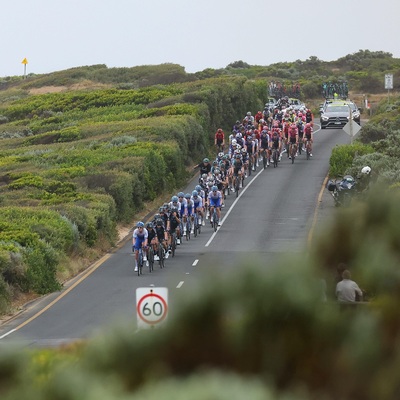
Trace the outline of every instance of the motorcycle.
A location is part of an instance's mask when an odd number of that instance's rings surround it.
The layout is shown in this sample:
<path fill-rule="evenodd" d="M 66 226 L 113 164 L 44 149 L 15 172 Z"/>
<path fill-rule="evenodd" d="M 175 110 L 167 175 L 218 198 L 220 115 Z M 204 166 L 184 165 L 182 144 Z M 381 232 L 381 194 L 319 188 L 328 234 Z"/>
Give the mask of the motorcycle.
<path fill-rule="evenodd" d="M 331 194 L 334 199 L 335 206 L 345 206 L 349 205 L 352 197 L 356 192 L 356 180 L 350 175 L 345 175 L 340 181 L 334 180 L 329 180 L 326 186 L 328 190 Z"/>

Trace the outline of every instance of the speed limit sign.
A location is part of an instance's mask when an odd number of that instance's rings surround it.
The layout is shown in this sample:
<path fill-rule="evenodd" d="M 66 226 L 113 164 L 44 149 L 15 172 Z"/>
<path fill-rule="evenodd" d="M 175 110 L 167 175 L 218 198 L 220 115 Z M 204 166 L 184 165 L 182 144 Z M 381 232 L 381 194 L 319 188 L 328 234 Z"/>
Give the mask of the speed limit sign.
<path fill-rule="evenodd" d="M 157 326 L 165 322 L 168 312 L 168 288 L 136 288 L 136 300 L 137 320 L 138 328 L 148 328 Z"/>

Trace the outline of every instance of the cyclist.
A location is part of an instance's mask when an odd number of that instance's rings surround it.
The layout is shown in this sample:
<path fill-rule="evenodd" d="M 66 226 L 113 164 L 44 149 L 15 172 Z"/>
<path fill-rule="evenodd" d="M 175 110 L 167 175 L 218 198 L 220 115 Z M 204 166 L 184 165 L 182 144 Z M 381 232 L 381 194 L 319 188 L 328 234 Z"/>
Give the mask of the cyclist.
<path fill-rule="evenodd" d="M 292 123 L 289 128 L 288 132 L 289 146 L 289 159 L 291 159 L 292 147 L 294 145 L 298 144 L 298 131 L 296 125 L 293 123 Z"/>
<path fill-rule="evenodd" d="M 243 125 L 245 125 L 245 126 L 250 123 L 252 126 L 254 123 L 254 115 L 253 117 L 251 113 L 249 110 L 246 114 L 246 115 L 243 120 Z"/>
<path fill-rule="evenodd" d="M 167 243 L 168 241 L 168 235 L 164 225 L 163 219 L 161 218 L 157 218 L 155 224 L 156 242 L 157 246 L 155 252 L 155 260 L 158 260 L 159 258 L 157 254 L 158 243 L 161 243 L 165 251 L 165 257 L 167 260 L 169 255 Z"/>
<path fill-rule="evenodd" d="M 271 133 L 269 142 L 269 146 L 272 151 L 276 149 L 278 152 L 278 160 L 280 160 L 280 157 L 282 145 L 282 140 L 278 130 L 273 130 Z"/>
<path fill-rule="evenodd" d="M 179 192 L 177 196 L 178 196 L 178 207 L 180 219 L 182 220 L 183 230 L 183 235 L 187 234 L 186 233 L 187 213 L 187 200 L 185 199 L 185 195 L 183 192 Z"/>
<path fill-rule="evenodd" d="M 204 158 L 202 162 L 196 166 L 195 165 L 194 169 L 199 168 L 200 175 L 199 178 L 199 183 L 202 176 L 204 174 L 209 174 L 211 170 L 211 166 L 210 161 L 208 158 Z"/>
<path fill-rule="evenodd" d="M 187 214 L 186 221 L 188 216 L 189 217 L 190 223 L 190 233 L 193 234 L 194 234 L 194 205 L 193 201 L 191 197 L 192 197 L 190 193 L 186 193 L 185 195 L 185 199 L 187 204 L 186 206 Z M 185 226 L 186 228 L 186 224 L 185 222 Z"/>
<path fill-rule="evenodd" d="M 310 144 L 310 157 L 312 157 L 312 152 L 313 134 L 313 129 L 311 125 L 311 123 L 306 123 L 304 130 L 304 143 L 306 147 L 308 141 Z"/>
<path fill-rule="evenodd" d="M 240 152 L 236 153 L 234 158 L 232 162 L 232 166 L 233 184 L 235 188 L 235 183 L 236 179 L 240 179 L 239 186 L 239 187 L 243 187 L 242 186 L 241 178 L 244 173 L 244 166 L 242 158 Z"/>
<path fill-rule="evenodd" d="M 254 170 L 255 172 L 255 159 L 254 155 L 255 151 L 255 142 L 254 144 L 251 129 L 246 137 L 245 145 L 246 151 L 251 162 L 253 172 Z"/>
<path fill-rule="evenodd" d="M 146 225 L 146 229 L 148 233 L 148 239 L 147 237 L 148 242 L 153 249 L 154 253 L 154 260 L 157 261 L 158 261 L 157 250 L 157 244 L 158 244 L 156 240 L 156 231 L 155 231 L 153 222 L 148 222 Z M 146 252 L 147 260 L 148 258 L 149 246 L 148 248 L 147 246 Z"/>
<path fill-rule="evenodd" d="M 133 232 L 132 238 L 133 250 L 135 254 L 135 267 L 134 271 L 137 272 L 138 270 L 138 265 L 139 251 L 142 247 L 143 251 L 143 260 L 146 261 L 146 266 L 148 266 L 148 260 L 147 262 L 146 252 L 148 240 L 148 232 L 144 226 L 144 222 L 140 221 L 136 224 L 136 228 Z"/>
<path fill-rule="evenodd" d="M 169 228 L 169 234 L 168 238 L 169 252 L 171 252 L 172 238 L 173 233 L 176 233 L 177 239 L 177 244 L 180 245 L 181 243 L 181 236 L 180 227 L 181 221 L 179 217 L 179 212 L 178 207 L 173 206 L 171 209 Z"/>
<path fill-rule="evenodd" d="M 205 226 L 204 217 L 203 199 L 197 190 L 192 191 L 192 196 L 191 198 L 193 202 L 194 212 L 194 213 L 198 215 L 198 224 L 204 226 Z"/>
<path fill-rule="evenodd" d="M 229 152 L 228 153 L 229 157 L 233 157 L 234 153 L 234 152 L 236 149 L 237 142 L 236 138 L 233 138 L 231 144 L 229 148 Z"/>
<path fill-rule="evenodd" d="M 221 213 L 222 199 L 222 195 L 220 191 L 218 191 L 218 188 L 215 184 L 214 187 L 213 185 L 209 194 L 210 208 L 210 222 L 212 222 L 212 217 L 215 207 L 217 215 L 218 219 L 218 226 L 220 226 Z"/>
<path fill-rule="evenodd" d="M 268 131 L 265 129 L 264 128 L 261 132 L 260 143 L 261 154 L 265 153 L 265 157 L 268 157 L 269 141 L 270 138 L 269 137 Z M 267 166 L 269 166 L 269 162 L 267 160 Z"/>
<path fill-rule="evenodd" d="M 223 130 L 220 127 L 215 134 L 214 142 L 217 149 L 217 152 L 223 152 L 225 143 L 224 134 Z"/>
<path fill-rule="evenodd" d="M 299 147 L 300 146 L 303 144 L 304 140 L 303 141 L 304 131 L 305 127 L 301 116 L 303 114 L 299 113 L 299 117 L 296 123 L 296 126 L 298 130 Z"/>
<path fill-rule="evenodd" d="M 261 119 L 263 119 L 263 115 L 262 111 L 258 111 L 255 116 L 254 118 L 256 123 L 259 124 Z"/>
<path fill-rule="evenodd" d="M 171 201 L 169 205 L 171 212 L 169 217 L 170 219 L 170 226 L 171 224 L 172 209 L 175 209 L 175 207 L 178 211 L 179 216 L 180 214 L 181 204 L 179 201 L 179 200 L 178 196 L 172 196 Z M 177 236 L 177 244 L 181 244 L 181 230 L 179 229 L 176 230 Z M 181 221 L 180 217 L 179 220 L 180 221 Z"/>
<path fill-rule="evenodd" d="M 307 109 L 305 114 L 306 120 L 306 124 L 309 123 L 310 123 L 312 127 L 313 123 L 313 115 L 310 109 Z"/>

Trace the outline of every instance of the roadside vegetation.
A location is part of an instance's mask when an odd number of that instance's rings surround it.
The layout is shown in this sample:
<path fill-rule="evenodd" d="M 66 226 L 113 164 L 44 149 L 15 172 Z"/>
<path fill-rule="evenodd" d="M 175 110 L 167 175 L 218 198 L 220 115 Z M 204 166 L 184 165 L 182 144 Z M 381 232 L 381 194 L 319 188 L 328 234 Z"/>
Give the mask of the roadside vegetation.
<path fill-rule="evenodd" d="M 223 280 L 214 276 L 197 290 L 169 320 L 165 329 L 133 335 L 131 326 L 122 327 L 108 336 L 89 343 L 78 343 L 55 350 L 36 350 L 20 352 L 2 348 L 0 359 L 0 392 L 2 399 L 141 399 L 146 398 L 173 399 L 316 399 L 392 399 L 398 397 L 400 360 L 397 348 L 400 319 L 397 311 L 399 300 L 399 199 L 400 99 L 397 95 L 381 101 L 354 144 L 336 147 L 330 160 L 330 175 L 357 174 L 364 165 L 371 166 L 376 187 L 352 208 L 339 210 L 337 217 L 315 243 L 312 253 L 307 256 L 281 260 L 276 269 L 261 274 L 246 266 L 240 276 Z M 38 76 L 1 78 L 0 86 L 0 314 L 9 311 L 13 300 L 21 293 L 43 294 L 60 289 L 62 282 L 116 243 L 118 224 L 129 224 L 148 202 L 167 196 L 188 179 L 191 166 L 211 151 L 213 134 L 218 126 L 229 132 L 231 123 L 249 110 L 262 109 L 270 80 L 301 82 L 303 101 L 318 106 L 322 81 L 347 80 L 353 93 L 382 93 L 384 73 L 393 73 L 395 85 L 400 83 L 400 61 L 383 52 L 362 51 L 329 63 L 315 58 L 265 67 L 248 65 L 240 60 L 220 70 L 208 69 L 195 74 L 187 74 L 182 67 L 171 64 L 130 68 L 108 68 L 103 65 L 84 67 Z M 323 296 L 324 289 L 331 294 L 338 262 L 348 263 L 359 284 L 373 301 L 368 305 L 342 311 Z M 58 87 L 57 93 L 45 93 L 49 87 Z"/>
<path fill-rule="evenodd" d="M 80 67 L 38 76 L 31 74 L 27 79 L 8 77 L 0 79 L 0 228 L 0 314 L 8 311 L 12 301 L 22 293 L 43 294 L 59 289 L 63 282 L 116 243 L 118 224 L 128 224 L 153 200 L 167 196 L 188 179 L 190 167 L 209 152 L 215 130 L 220 127 L 229 132 L 231 123 L 249 110 L 263 109 L 269 81 L 297 82 L 301 84 L 303 100 L 315 104 L 319 102 L 322 82 L 348 80 L 351 90 L 375 92 L 374 79 L 393 71 L 395 83 L 400 61 L 383 52 L 370 52 L 366 50 L 329 63 L 311 57 L 305 61 L 275 64 L 267 67 L 250 66 L 239 60 L 220 70 L 209 69 L 188 75 L 181 66 L 173 64 L 127 68 L 108 68 L 104 65 Z M 398 100 L 393 98 L 390 105 L 382 103 L 356 143 L 336 148 L 331 159 L 331 175 L 337 175 L 368 162 L 380 178 L 393 185 L 398 181 L 397 165 L 391 144 L 396 142 Z"/>

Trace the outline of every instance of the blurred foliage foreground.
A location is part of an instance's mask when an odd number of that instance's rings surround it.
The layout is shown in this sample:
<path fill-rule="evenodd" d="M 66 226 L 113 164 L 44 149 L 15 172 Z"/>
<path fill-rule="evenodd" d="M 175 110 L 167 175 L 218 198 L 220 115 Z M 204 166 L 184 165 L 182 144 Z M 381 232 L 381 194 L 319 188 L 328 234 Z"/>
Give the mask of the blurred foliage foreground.
<path fill-rule="evenodd" d="M 180 309 L 175 311 L 163 328 L 133 334 L 134 326 L 121 327 L 87 344 L 75 344 L 60 350 L 2 351 L 0 358 L 0 395 L 2 400 L 27 399 L 80 399 L 159 399 L 163 400 L 202 399 L 400 399 L 399 297 L 400 277 L 399 271 L 400 213 L 397 192 L 385 197 L 381 192 L 371 195 L 368 202 L 354 204 L 352 208 L 338 211 L 337 217 L 317 240 L 307 257 L 295 255 L 267 268 L 261 263 L 254 262 L 241 268 L 239 273 L 226 276 L 212 276 L 195 292 L 185 296 Z M 347 263 L 354 279 L 370 296 L 371 302 L 342 308 L 333 300 L 335 274 L 338 261 Z M 326 287 L 327 302 L 323 300 L 323 287 Z"/>

